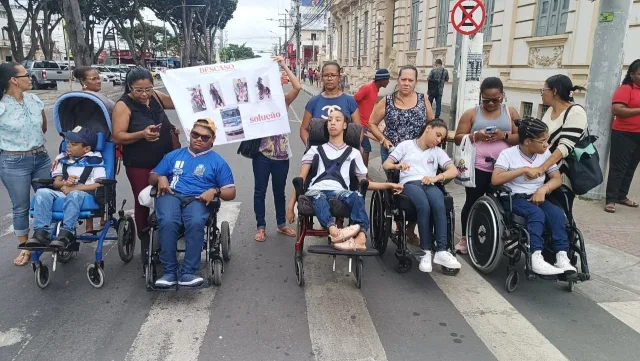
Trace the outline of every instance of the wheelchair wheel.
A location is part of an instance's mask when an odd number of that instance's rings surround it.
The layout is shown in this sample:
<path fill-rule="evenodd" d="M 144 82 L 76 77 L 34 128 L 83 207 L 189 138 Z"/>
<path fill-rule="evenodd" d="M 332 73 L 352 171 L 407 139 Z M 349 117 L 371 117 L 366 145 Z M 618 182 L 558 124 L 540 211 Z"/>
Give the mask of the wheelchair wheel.
<path fill-rule="evenodd" d="M 47 287 L 49 283 L 50 279 L 50 274 L 47 266 L 38 261 L 35 266 L 34 273 L 36 285 L 40 288 L 43 289 Z"/>
<path fill-rule="evenodd" d="M 105 275 L 103 270 L 97 262 L 96 263 L 90 264 L 87 268 L 87 276 L 91 284 L 96 288 L 100 288 L 104 285 L 105 279 Z"/>
<path fill-rule="evenodd" d="M 119 255 L 122 261 L 126 263 L 130 262 L 133 258 L 135 249 L 136 237 L 136 233 L 135 224 L 131 216 L 126 216 L 125 218 L 120 220 L 118 226 L 117 234 L 118 238 L 118 249 Z"/>
<path fill-rule="evenodd" d="M 63 264 L 65 264 L 69 262 L 73 257 L 74 256 L 74 252 L 63 250 L 59 251 L 58 252 L 57 261 Z"/>
<path fill-rule="evenodd" d="M 223 262 L 218 259 L 216 259 L 211 262 L 212 281 L 215 286 L 219 286 L 223 283 L 222 282 L 223 264 L 221 263 Z"/>
<path fill-rule="evenodd" d="M 372 247 L 378 251 L 381 257 L 387 248 L 388 240 L 386 233 L 385 220 L 383 204 L 383 193 L 379 191 L 375 191 L 372 196 L 370 206 L 370 232 Z"/>
<path fill-rule="evenodd" d="M 502 238 L 504 234 L 504 225 L 502 213 L 502 208 L 496 199 L 490 196 L 482 196 L 475 202 L 470 211 L 467 225 L 468 253 L 474 266 L 480 271 L 488 274 L 495 270 L 501 262 L 504 247 Z"/>
<path fill-rule="evenodd" d="M 412 267 L 412 259 L 408 256 L 398 256 L 398 263 L 396 266 L 396 271 L 401 274 L 402 274 L 406 273 L 410 271 Z"/>
<path fill-rule="evenodd" d="M 301 257 L 297 257 L 295 260 L 295 268 L 297 284 L 301 287 L 304 286 L 304 275 L 302 259 Z"/>
<path fill-rule="evenodd" d="M 230 260 L 231 256 L 230 237 L 230 231 L 229 224 L 226 220 L 221 223 L 220 238 L 221 252 L 224 260 L 226 261 Z"/>
<path fill-rule="evenodd" d="M 508 292 L 511 293 L 515 291 L 518 285 L 519 281 L 519 273 L 515 271 L 511 271 L 508 275 L 505 282 L 505 286 Z"/>
<path fill-rule="evenodd" d="M 357 288 L 360 289 L 362 284 L 363 270 L 363 259 L 359 257 L 356 262 L 355 272 L 356 284 Z"/>

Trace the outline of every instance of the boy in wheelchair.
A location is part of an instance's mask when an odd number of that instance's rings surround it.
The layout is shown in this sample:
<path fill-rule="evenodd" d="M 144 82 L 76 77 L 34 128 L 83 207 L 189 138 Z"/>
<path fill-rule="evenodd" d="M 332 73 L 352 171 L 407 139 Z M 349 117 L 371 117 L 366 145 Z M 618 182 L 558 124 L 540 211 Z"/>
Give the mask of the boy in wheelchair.
<path fill-rule="evenodd" d="M 101 186 L 98 181 L 107 177 L 101 153 L 93 150 L 97 145 L 98 139 L 96 133 L 89 129 L 78 126 L 71 131 L 61 133 L 67 141 L 67 150 L 56 157 L 52 173 L 54 179 L 52 188 L 41 188 L 35 193 L 34 218 L 34 236 L 24 244 L 24 248 L 50 247 L 57 248 L 65 248 L 70 244 L 76 242 L 75 230 L 85 196 L 91 193 L 99 203 L 102 197 L 96 197 L 95 193 Z M 54 201 L 64 196 L 64 218 L 61 229 L 54 240 L 50 240 L 50 227 L 52 222 Z"/>
<path fill-rule="evenodd" d="M 222 157 L 212 150 L 216 129 L 215 123 L 210 119 L 200 119 L 195 122 L 190 134 L 190 142 L 189 147 L 178 149 L 166 155 L 152 172 L 149 178 L 150 185 L 158 187 L 155 208 L 159 228 L 160 258 L 165 274 L 155 281 L 155 286 L 159 288 L 169 288 L 177 284 L 187 287 L 198 287 L 205 281 L 198 274 L 200 270 L 201 254 L 205 237 L 205 226 L 210 214 L 207 206 L 216 197 L 226 201 L 234 200 L 236 193 L 233 176 L 230 167 Z M 180 227 L 184 227 L 184 235 L 186 247 L 182 269 L 178 278 L 178 264 L 176 251 Z"/>
<path fill-rule="evenodd" d="M 350 180 L 350 163 L 355 160 L 355 172 L 359 181 L 365 180 L 368 172 L 359 150 L 347 145 L 344 140 L 344 133 L 348 125 L 344 115 L 340 110 L 335 110 L 330 114 L 326 124 L 329 136 L 329 142 L 319 146 L 311 146 L 302 159 L 302 165 L 299 176 L 304 179 L 308 176 L 315 155 L 319 155 L 321 159 L 316 176 L 312 179 L 309 187 L 305 195 L 311 198 L 315 215 L 321 226 L 329 231 L 329 236 L 334 247 L 339 250 L 348 251 L 359 251 L 366 250 L 366 237 L 364 232 L 368 230 L 369 222 L 365 207 L 364 198 L 358 193 L 349 190 Z M 349 219 L 352 225 L 340 229 L 332 215 L 328 198 L 336 198 L 348 205 L 351 210 Z M 393 189 L 400 192 L 403 187 L 397 184 L 389 183 L 378 183 L 370 181 L 367 189 L 374 190 L 380 190 Z M 294 207 L 297 201 L 295 195 L 290 198 L 287 210 L 287 218 L 290 223 L 294 223 Z"/>
<path fill-rule="evenodd" d="M 545 276 L 576 273 L 576 269 L 571 264 L 567 254 L 569 247 L 568 235 L 565 226 L 566 218 L 562 209 L 549 201 L 546 196 L 562 185 L 561 175 L 557 166 L 550 167 L 546 173 L 549 180 L 545 182 L 545 175 L 537 176 L 535 169 L 544 163 L 551 155 L 548 142 L 548 127 L 540 119 L 526 118 L 517 123 L 520 145 L 503 150 L 496 161 L 491 181 L 494 186 L 506 186 L 511 189 L 512 209 L 513 214 L 526 218 L 530 240 L 531 262 L 531 268 L 534 273 Z M 552 237 L 552 248 L 556 255 L 556 262 L 554 266 L 546 262 L 542 253 L 544 246 L 543 233 L 546 225 L 551 232 Z M 506 194 L 501 193 L 501 201 L 508 201 Z"/>
<path fill-rule="evenodd" d="M 385 171 L 400 170 L 400 182 L 404 187 L 402 193 L 408 196 L 414 204 L 417 212 L 417 221 L 421 248 L 424 253 L 420 260 L 419 269 L 423 272 L 432 272 L 432 246 L 430 220 L 432 214 L 435 225 L 436 251 L 433 262 L 450 269 L 460 269 L 461 265 L 451 253 L 447 251 L 447 218 L 444 195 L 443 191 L 435 185 L 456 178 L 458 171 L 446 153 L 439 145 L 447 134 L 446 124 L 441 120 L 433 120 L 424 126 L 417 139 L 404 141 L 397 145 L 383 165 Z M 437 174 L 438 168 L 445 169 L 443 173 Z"/>

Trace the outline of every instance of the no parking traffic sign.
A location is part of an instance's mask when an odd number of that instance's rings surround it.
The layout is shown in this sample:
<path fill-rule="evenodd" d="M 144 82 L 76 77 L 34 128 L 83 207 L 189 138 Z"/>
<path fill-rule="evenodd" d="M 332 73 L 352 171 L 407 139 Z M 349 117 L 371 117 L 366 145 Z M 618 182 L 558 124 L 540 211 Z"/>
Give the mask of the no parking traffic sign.
<path fill-rule="evenodd" d="M 451 12 L 451 23 L 456 31 L 464 35 L 470 35 L 479 31 L 483 26 L 486 16 L 486 10 L 484 4 L 479 0 L 459 0 L 454 6 Z"/>

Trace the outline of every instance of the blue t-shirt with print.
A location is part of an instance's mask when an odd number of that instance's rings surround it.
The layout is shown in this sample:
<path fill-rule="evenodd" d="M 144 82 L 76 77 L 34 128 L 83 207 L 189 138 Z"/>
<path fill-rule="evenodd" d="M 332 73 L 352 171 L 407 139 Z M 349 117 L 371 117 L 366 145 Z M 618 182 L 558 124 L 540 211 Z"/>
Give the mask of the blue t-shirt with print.
<path fill-rule="evenodd" d="M 176 192 L 188 196 L 198 196 L 209 189 L 234 187 L 234 179 L 230 168 L 226 161 L 218 154 L 212 150 L 207 151 L 197 154 L 195 154 L 187 147 L 168 152 L 152 172 L 167 177 L 170 183 L 170 188 Z"/>
<path fill-rule="evenodd" d="M 328 115 L 335 110 L 341 110 L 349 119 L 349 121 L 358 108 L 358 106 L 354 98 L 350 95 L 342 93 L 344 94 L 334 98 L 326 98 L 320 94 L 313 97 L 309 100 L 305 108 L 312 116 L 313 119 L 319 118 L 328 119 Z"/>

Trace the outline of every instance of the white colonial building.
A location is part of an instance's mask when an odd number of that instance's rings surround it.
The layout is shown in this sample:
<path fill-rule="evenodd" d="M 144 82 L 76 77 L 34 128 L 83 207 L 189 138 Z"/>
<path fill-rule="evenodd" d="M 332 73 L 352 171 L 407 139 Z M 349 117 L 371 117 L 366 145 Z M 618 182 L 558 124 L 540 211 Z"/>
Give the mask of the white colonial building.
<path fill-rule="evenodd" d="M 593 48 L 595 28 L 598 21 L 598 10 L 601 0 L 483 0 L 488 14 L 484 28 L 484 60 L 482 77 L 497 76 L 504 81 L 508 104 L 518 109 L 521 114 L 541 115 L 544 109 L 541 103 L 539 90 L 547 77 L 560 73 L 570 76 L 575 84 L 586 85 Z M 353 91 L 371 79 L 375 71 L 376 57 L 380 56 L 380 66 L 389 68 L 392 75 L 396 76 L 398 67 L 408 63 L 414 65 L 420 70 L 418 90 L 426 93 L 427 88 L 426 77 L 436 59 L 441 59 L 451 74 L 454 58 L 455 31 L 450 23 L 450 12 L 456 0 L 333 0 L 330 7 L 331 15 L 329 33 L 332 43 L 332 58 L 345 66 Z M 634 0 L 625 45 L 624 62 L 626 67 L 635 59 L 640 58 L 640 47 L 637 40 L 640 36 L 640 0 Z M 445 87 L 443 102 L 447 106 L 451 98 L 451 82 Z M 378 20 L 382 20 L 380 28 L 380 46 L 379 53 L 376 45 Z M 358 33 L 360 36 L 360 70 L 358 70 Z M 577 102 L 584 102 L 584 95 L 577 94 Z M 393 83 L 385 91 L 393 91 Z"/>

